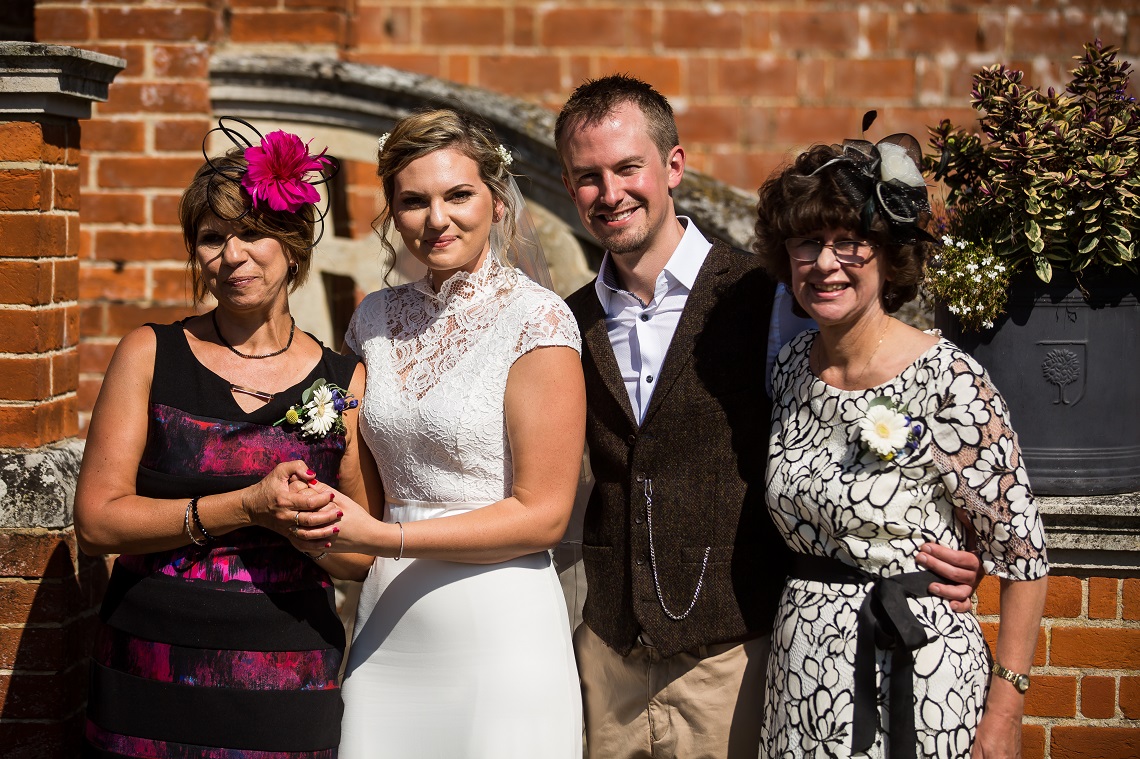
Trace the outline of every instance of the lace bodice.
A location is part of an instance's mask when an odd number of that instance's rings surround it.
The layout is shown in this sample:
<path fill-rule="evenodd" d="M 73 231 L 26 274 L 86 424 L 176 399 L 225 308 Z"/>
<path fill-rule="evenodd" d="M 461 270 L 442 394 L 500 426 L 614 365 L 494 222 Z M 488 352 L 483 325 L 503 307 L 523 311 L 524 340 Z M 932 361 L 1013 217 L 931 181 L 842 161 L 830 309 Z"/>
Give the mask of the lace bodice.
<path fill-rule="evenodd" d="M 512 462 L 504 418 L 504 399 L 508 372 L 516 359 L 539 346 L 567 346 L 581 352 L 581 341 L 574 317 L 558 296 L 490 257 L 475 273 L 459 272 L 445 282 L 438 293 L 432 290 L 430 278 L 372 293 L 358 306 L 345 337 L 349 347 L 366 361 L 367 383 L 360 420 L 362 432 L 376 461 L 388 499 L 441 503 L 458 502 L 491 503 L 511 494 Z"/>

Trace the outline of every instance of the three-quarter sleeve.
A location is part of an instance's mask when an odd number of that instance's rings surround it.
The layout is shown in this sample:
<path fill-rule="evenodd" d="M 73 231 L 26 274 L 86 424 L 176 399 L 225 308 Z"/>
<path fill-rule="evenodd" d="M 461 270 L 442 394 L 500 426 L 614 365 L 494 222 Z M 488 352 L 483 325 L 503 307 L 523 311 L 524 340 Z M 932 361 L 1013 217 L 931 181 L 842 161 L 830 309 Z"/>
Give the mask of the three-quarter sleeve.
<path fill-rule="evenodd" d="M 943 378 L 947 385 L 944 391 L 936 395 L 936 407 L 930 417 L 933 456 L 948 494 L 955 506 L 964 511 L 975 534 L 985 572 L 1014 580 L 1038 579 L 1048 573 L 1044 527 L 1033 496 L 1016 435 L 1009 423 L 1007 406 L 982 367 L 964 353 L 950 364 L 950 370 Z"/>

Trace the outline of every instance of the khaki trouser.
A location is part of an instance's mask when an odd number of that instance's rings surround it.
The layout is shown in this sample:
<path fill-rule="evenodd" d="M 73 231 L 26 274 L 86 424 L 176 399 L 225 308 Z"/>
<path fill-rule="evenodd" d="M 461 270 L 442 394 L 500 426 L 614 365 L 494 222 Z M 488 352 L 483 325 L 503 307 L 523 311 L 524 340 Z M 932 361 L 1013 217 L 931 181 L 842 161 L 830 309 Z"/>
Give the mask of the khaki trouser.
<path fill-rule="evenodd" d="M 589 759 L 756 759 L 759 753 L 760 729 L 763 719 L 763 694 L 770 639 L 767 635 L 741 643 L 718 644 L 664 658 L 653 647 L 637 644 L 626 658 L 609 647 L 584 623 L 575 632 L 574 641 L 582 688 Z"/>

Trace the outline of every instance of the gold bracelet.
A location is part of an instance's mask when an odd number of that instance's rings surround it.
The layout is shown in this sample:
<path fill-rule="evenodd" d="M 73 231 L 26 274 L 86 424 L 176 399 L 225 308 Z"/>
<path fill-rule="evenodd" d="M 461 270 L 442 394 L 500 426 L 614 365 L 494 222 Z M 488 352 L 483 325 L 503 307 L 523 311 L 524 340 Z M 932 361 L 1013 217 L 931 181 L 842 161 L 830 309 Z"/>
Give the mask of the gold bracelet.
<path fill-rule="evenodd" d="M 400 528 L 400 541 L 399 552 L 394 558 L 395 562 L 401 560 L 403 556 L 405 541 L 404 529 L 401 522 L 398 521 L 394 523 Z"/>

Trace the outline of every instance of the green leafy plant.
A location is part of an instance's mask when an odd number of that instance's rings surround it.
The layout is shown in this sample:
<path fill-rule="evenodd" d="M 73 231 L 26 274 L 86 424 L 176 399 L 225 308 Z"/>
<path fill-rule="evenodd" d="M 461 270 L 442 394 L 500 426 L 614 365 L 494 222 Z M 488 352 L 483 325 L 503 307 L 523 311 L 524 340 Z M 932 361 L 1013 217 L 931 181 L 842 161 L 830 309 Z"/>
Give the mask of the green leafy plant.
<path fill-rule="evenodd" d="M 1136 236 L 1140 231 L 1140 108 L 1129 92 L 1130 63 L 1118 59 L 1118 49 L 1097 41 L 1086 44 L 1064 92 L 1042 91 L 1023 83 L 1024 73 L 995 64 L 976 73 L 970 103 L 979 114 L 977 135 L 944 120 L 930 131 L 934 154 L 926 158 L 926 167 L 945 183 L 946 234 L 955 241 L 964 241 L 980 258 L 990 254 L 1012 272 L 1030 264 L 1040 279 L 1049 283 L 1055 268 L 1070 270 L 1084 290 L 1086 273 L 1111 271 L 1122 266 L 1136 273 Z M 928 276 L 927 288 L 938 295 L 936 282 L 945 273 L 936 261 Z M 945 261 L 954 261 L 957 253 L 946 250 Z M 993 321 L 1001 309 L 981 321 Z"/>

